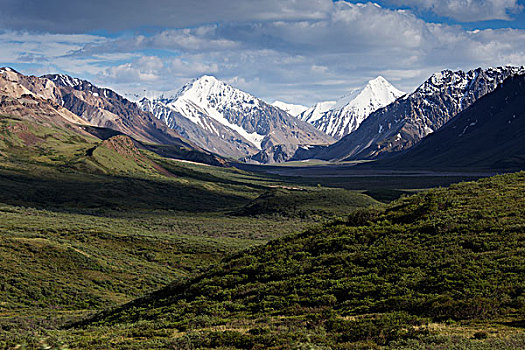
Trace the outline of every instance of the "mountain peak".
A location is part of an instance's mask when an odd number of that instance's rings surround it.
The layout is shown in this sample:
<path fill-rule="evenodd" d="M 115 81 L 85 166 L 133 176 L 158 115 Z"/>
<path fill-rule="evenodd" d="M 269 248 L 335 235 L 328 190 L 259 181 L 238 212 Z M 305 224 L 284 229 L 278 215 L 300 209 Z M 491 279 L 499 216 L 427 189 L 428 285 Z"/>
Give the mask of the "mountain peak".
<path fill-rule="evenodd" d="M 81 85 L 85 82 L 91 85 L 91 83 L 81 79 L 72 77 L 66 74 L 47 74 L 40 77 L 45 78 L 46 78 L 61 86 L 75 87 Z"/>
<path fill-rule="evenodd" d="M 381 107 L 383 107 L 389 104 L 405 94 L 405 93 L 396 88 L 382 76 L 378 76 L 367 83 L 363 88 L 354 90 L 349 94 L 339 99 L 332 109 L 335 110 L 340 110 L 350 106 L 354 106 L 359 108 L 369 106 L 374 106 L 373 110 L 370 113 Z"/>
<path fill-rule="evenodd" d="M 308 109 L 308 107 L 302 105 L 292 104 L 280 101 L 274 101 L 271 105 L 281 109 L 282 110 L 295 117 L 296 117 L 300 114 Z"/>
<path fill-rule="evenodd" d="M 192 80 L 186 84 L 171 98 L 165 99 L 167 103 L 171 103 L 181 99 L 189 100 L 200 106 L 214 100 L 223 102 L 227 100 L 248 100 L 252 101 L 259 100 L 251 95 L 233 87 L 211 75 L 205 75 Z"/>
<path fill-rule="evenodd" d="M 184 86 L 188 86 L 200 88 L 204 88 L 216 85 L 220 85 L 224 86 L 228 84 L 218 79 L 214 76 L 210 75 L 203 75 L 199 77 L 192 80 Z"/>
<path fill-rule="evenodd" d="M 380 75 L 375 78 L 369 81 L 364 89 L 369 88 L 375 91 L 382 90 L 391 92 L 397 98 L 405 94 L 404 92 L 400 90 L 395 87 L 386 79 L 382 76 Z"/>
<path fill-rule="evenodd" d="M 326 110 L 321 113 L 313 113 L 316 107 L 306 111 L 301 115 L 301 119 L 310 123 L 331 136 L 338 138 L 342 137 L 356 130 L 359 126 L 370 114 L 378 109 L 386 106 L 406 94 L 397 89 L 382 76 L 379 76 L 369 81 L 363 88 L 353 90 L 349 94 L 344 96 L 334 103 Z"/>
<path fill-rule="evenodd" d="M 11 67 L 7 67 L 8 66 L 4 67 L 0 67 L 0 71 L 5 72 L 12 72 L 20 74 L 18 73 L 20 72 L 18 72 L 12 68 Z"/>
<path fill-rule="evenodd" d="M 368 81 L 368 85 L 379 84 L 387 84 L 392 85 L 382 76 L 380 75 L 375 78 Z"/>
<path fill-rule="evenodd" d="M 221 80 L 218 80 L 215 76 L 211 75 L 203 75 L 198 78 L 194 80 L 196 81 L 211 82 L 218 82 Z"/>

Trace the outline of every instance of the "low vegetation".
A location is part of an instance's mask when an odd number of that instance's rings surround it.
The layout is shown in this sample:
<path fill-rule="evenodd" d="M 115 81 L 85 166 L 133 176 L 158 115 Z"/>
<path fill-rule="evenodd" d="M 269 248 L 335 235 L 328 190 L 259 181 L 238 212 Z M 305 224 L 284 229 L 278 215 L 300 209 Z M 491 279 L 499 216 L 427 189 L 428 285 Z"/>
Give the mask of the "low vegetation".
<path fill-rule="evenodd" d="M 410 184 L 399 178 L 331 178 L 319 184 L 312 178 L 292 180 L 276 175 L 256 174 L 242 170 L 177 161 L 137 147 L 131 139 L 117 135 L 104 141 L 65 129 L 31 123 L 16 118 L 0 117 L 0 348 L 58 349 L 69 348 L 164 348 L 189 349 L 200 348 L 239 349 L 262 348 L 365 349 L 383 347 L 402 349 L 488 349 L 494 347 L 513 349 L 524 348 L 523 323 L 525 311 L 524 256 L 525 233 L 524 172 L 429 191 L 397 200 L 385 207 L 366 194 L 385 201 L 441 183 L 443 179 L 413 177 Z"/>
<path fill-rule="evenodd" d="M 264 193 L 287 186 L 280 180 L 257 175 L 231 168 L 207 166 L 163 158 L 154 153 L 139 149 L 128 137 L 117 135 L 105 141 L 57 127 L 42 125 L 10 117 L 0 117 L 0 340 L 0 348 L 37 341 L 34 332 L 42 332 L 101 310 L 127 302 L 160 288 L 176 280 L 184 280 L 201 273 L 224 257 L 291 232 L 299 232 L 312 224 L 340 214 L 342 209 L 325 211 L 335 201 L 327 195 L 332 189 L 301 187 L 301 191 L 323 197 L 317 203 L 317 210 L 324 210 L 327 218 L 315 214 L 316 208 L 301 217 L 276 212 L 271 215 L 240 216 L 236 214 Z M 346 204 L 357 207 L 379 204 L 375 200 L 352 191 L 339 191 Z"/>
<path fill-rule="evenodd" d="M 500 342 L 523 346 L 522 326 L 525 309 L 525 265 L 523 257 L 525 250 L 525 203 L 522 196 L 525 184 L 525 172 L 455 185 L 448 189 L 437 189 L 396 201 L 384 210 L 359 210 L 342 220 L 298 234 L 285 237 L 231 256 L 201 275 L 188 281 L 179 281 L 157 292 L 94 318 L 78 332 L 77 344 L 91 345 L 80 335 L 111 327 L 115 332 L 109 339 L 126 336 L 120 346 L 126 347 L 135 339 L 148 339 L 147 347 L 161 347 L 169 345 L 176 347 L 285 348 L 305 346 L 324 348 L 368 348 L 380 346 L 425 348 L 426 336 L 433 334 L 432 323 L 464 324 L 470 322 L 499 322 L 511 338 Z M 484 336 L 474 332 L 467 348 L 475 348 Z M 441 342 L 448 345 L 465 341 L 450 338 Z"/>

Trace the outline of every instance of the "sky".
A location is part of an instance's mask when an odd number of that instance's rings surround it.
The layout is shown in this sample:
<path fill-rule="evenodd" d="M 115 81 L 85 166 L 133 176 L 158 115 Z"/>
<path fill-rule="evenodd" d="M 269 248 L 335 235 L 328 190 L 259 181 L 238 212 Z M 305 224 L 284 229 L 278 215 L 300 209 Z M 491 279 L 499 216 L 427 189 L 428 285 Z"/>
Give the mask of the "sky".
<path fill-rule="evenodd" d="M 65 73 L 123 93 L 152 97 L 172 94 L 187 82 L 204 74 L 211 75 L 269 102 L 277 100 L 309 106 L 319 101 L 334 100 L 365 84 L 380 74 L 401 90 L 411 92 L 433 73 L 444 69 L 461 70 L 504 65 L 525 65 L 525 0 L 383 0 L 374 2 L 318 0 L 121 0 L 0 0 L 0 66 L 9 66 L 25 74 Z"/>

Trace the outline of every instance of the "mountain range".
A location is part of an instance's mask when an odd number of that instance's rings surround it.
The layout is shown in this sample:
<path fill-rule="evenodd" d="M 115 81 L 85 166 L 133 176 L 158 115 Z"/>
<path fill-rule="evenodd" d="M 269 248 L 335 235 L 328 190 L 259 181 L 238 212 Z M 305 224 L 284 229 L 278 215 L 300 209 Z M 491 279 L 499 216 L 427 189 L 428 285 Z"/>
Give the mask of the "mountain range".
<path fill-rule="evenodd" d="M 491 92 L 508 77 L 517 74 L 525 73 L 524 67 L 515 67 L 507 66 L 484 69 L 480 68 L 466 72 L 446 70 L 434 74 L 413 92 L 376 111 L 369 115 L 354 132 L 344 137 L 337 142 L 325 148 L 299 149 L 292 159 L 296 160 L 309 159 L 313 158 L 327 160 L 352 160 L 381 158 L 409 148 L 413 146 L 426 136 L 436 131 L 457 114 L 470 106 L 481 97 Z"/>
<path fill-rule="evenodd" d="M 299 115 L 300 119 L 310 123 L 320 130 L 338 139 L 355 131 L 366 118 L 372 113 L 379 109 L 388 105 L 406 93 L 397 89 L 384 78 L 380 76 L 370 81 L 362 88 L 354 90 L 349 94 L 334 102 L 328 101 L 319 103 L 308 109 Z"/>
<path fill-rule="evenodd" d="M 447 122 L 476 104 L 479 99 L 496 90 L 505 79 L 525 73 L 525 68 L 507 66 L 484 69 L 480 68 L 466 72 L 445 70 L 434 74 L 411 94 L 405 95 L 381 77 L 369 81 L 365 86 L 336 101 L 322 102 L 300 113 L 304 106 L 276 102 L 272 105 L 210 76 L 203 76 L 188 83 L 173 96 L 150 99 L 144 98 L 138 103 L 131 102 L 112 90 L 98 87 L 87 81 L 60 74 L 51 74 L 40 77 L 26 76 L 8 68 L 0 69 L 0 112 L 33 121 L 46 121 L 62 128 L 66 127 L 78 133 L 104 139 L 120 134 L 127 135 L 141 143 L 141 147 L 165 156 L 219 164 L 226 163 L 220 156 L 256 163 L 279 163 L 291 160 L 320 159 L 333 161 L 371 159 L 384 159 L 402 153 L 420 161 L 402 161 L 415 166 L 429 166 L 428 159 L 456 159 L 451 155 L 445 158 L 444 144 L 456 143 L 439 137 L 427 137 L 442 128 L 449 129 Z M 516 128 L 507 131 L 508 124 L 494 124 L 496 119 L 490 119 L 491 126 L 477 137 L 492 137 L 490 132 L 499 130 L 498 143 L 492 147 L 499 155 L 508 154 L 507 158 L 499 160 L 510 166 L 514 155 L 501 149 L 506 145 L 504 134 L 508 134 L 507 140 L 516 140 Z M 492 109 L 475 108 L 480 117 L 470 115 L 470 125 L 453 124 L 455 128 L 465 128 L 470 132 L 479 120 L 493 116 L 492 110 L 512 98 L 507 88 L 492 98 Z M 474 139 L 466 136 L 462 137 L 462 149 L 472 149 L 471 160 L 476 159 L 476 151 L 481 152 Z M 420 156 L 407 152 L 421 141 L 425 139 L 425 151 L 417 147 Z M 498 163 L 498 158 L 487 156 L 486 166 Z M 460 163 L 466 166 L 471 163 L 465 156 Z M 519 113 L 510 115 L 505 114 L 505 118 L 518 118 Z M 454 130 L 438 135 L 454 135 Z M 463 116 L 453 123 L 463 123 Z"/>
<path fill-rule="evenodd" d="M 214 77 L 205 75 L 186 84 L 173 96 L 154 99 L 143 98 L 139 103 L 142 109 L 150 112 L 167 125 L 200 146 L 213 152 L 226 156 L 249 159 L 261 152 L 265 152 L 277 146 L 289 148 L 292 156 L 297 147 L 303 145 L 326 145 L 334 141 L 331 137 L 318 130 L 314 127 L 290 115 L 281 109 L 271 105 L 249 94 L 218 80 Z M 260 155 L 257 159 L 267 162 L 277 162 L 282 160 L 271 157 L 265 158 Z"/>
<path fill-rule="evenodd" d="M 87 81 L 64 75 L 26 76 L 10 68 L 0 68 L 0 113 L 21 118 L 40 125 L 45 124 L 62 129 L 71 130 L 81 135 L 87 135 L 104 140 L 117 135 L 123 134 L 131 137 L 140 144 L 141 148 L 149 149 L 171 157 L 203 162 L 218 165 L 225 164 L 225 160 L 201 148 L 181 136 L 175 131 L 169 128 L 151 114 L 143 111 L 134 103 L 129 101 L 110 89 L 100 88 Z M 160 144 L 165 145 L 160 152 L 153 144 Z"/>
<path fill-rule="evenodd" d="M 497 88 L 492 92 L 482 97 L 468 108 L 457 115 L 438 130 L 424 138 L 421 142 L 396 157 L 388 158 L 373 165 L 380 167 L 415 169 L 419 168 L 436 169 L 471 169 L 476 168 L 521 170 L 525 163 L 525 144 L 523 135 L 525 135 L 525 75 L 517 75 L 508 78 Z"/>

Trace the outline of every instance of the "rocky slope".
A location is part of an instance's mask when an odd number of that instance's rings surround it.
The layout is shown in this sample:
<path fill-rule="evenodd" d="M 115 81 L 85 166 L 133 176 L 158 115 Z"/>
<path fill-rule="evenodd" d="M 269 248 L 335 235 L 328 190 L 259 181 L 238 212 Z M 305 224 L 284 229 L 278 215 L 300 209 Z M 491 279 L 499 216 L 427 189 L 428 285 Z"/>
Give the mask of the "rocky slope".
<path fill-rule="evenodd" d="M 49 80 L 54 83 L 58 90 L 53 97 L 61 105 L 93 125 L 117 130 L 136 139 L 147 142 L 166 144 L 176 144 L 181 146 L 192 147 L 188 141 L 183 139 L 174 131 L 168 128 L 151 114 L 143 111 L 135 104 L 110 89 L 100 88 L 87 81 L 60 74 L 43 75 L 41 78 Z"/>
<path fill-rule="evenodd" d="M 322 103 L 315 106 L 299 115 L 299 118 L 310 123 L 320 130 L 338 139 L 355 131 L 366 118 L 373 112 L 381 108 L 386 106 L 405 94 L 393 86 L 383 77 L 380 76 L 367 83 L 365 87 L 353 91 L 349 94 L 343 97 L 334 103 L 328 102 Z"/>
<path fill-rule="evenodd" d="M 412 93 L 373 113 L 365 120 L 355 132 L 344 137 L 336 143 L 326 148 L 302 153 L 299 159 L 315 158 L 329 160 L 345 160 L 372 159 L 389 155 L 409 148 L 418 143 L 421 139 L 437 130 L 453 117 L 471 105 L 481 97 L 491 92 L 504 80 L 510 76 L 523 72 L 524 67 L 501 67 L 484 69 L 480 68 L 466 72 L 445 70 L 433 75 Z"/>
<path fill-rule="evenodd" d="M 40 124 L 48 124 L 60 127 L 65 127 L 66 125 L 71 129 L 79 133 L 88 135 L 78 126 L 83 125 L 90 125 L 90 123 L 84 120 L 57 103 L 54 97 L 58 90 L 54 83 L 36 77 L 23 75 L 10 68 L 5 67 L 0 69 L 0 114 L 9 115 Z"/>
<path fill-rule="evenodd" d="M 0 69 L 0 113 L 24 119 L 34 123 L 52 125 L 61 128 L 67 128 L 85 136 L 90 135 L 103 140 L 116 135 L 125 134 L 143 143 L 143 147 L 154 147 L 150 144 L 161 144 L 166 145 L 162 150 L 169 157 L 184 159 L 216 165 L 222 165 L 226 164 L 223 159 L 194 145 L 169 128 L 151 114 L 143 111 L 136 105 L 109 89 L 99 88 L 89 82 L 64 75 L 47 75 L 42 77 L 26 76 L 8 67 Z"/>
<path fill-rule="evenodd" d="M 417 145 L 397 157 L 378 162 L 377 166 L 383 166 L 401 168 L 460 168 L 470 169 L 474 168 L 497 169 L 525 169 L 525 144 L 523 136 L 525 132 L 525 75 L 516 75 L 505 80 L 496 90 L 480 99 L 467 109 L 457 115 L 436 132 L 426 137 Z"/>
<path fill-rule="evenodd" d="M 188 83 L 174 96 L 168 98 L 164 97 L 152 100 L 144 99 L 139 102 L 143 109 L 151 112 L 170 127 L 176 130 L 193 141 L 200 146 L 216 153 L 237 158 L 248 157 L 277 145 L 283 145 L 287 147 L 296 148 L 300 145 L 321 144 L 328 144 L 334 140 L 308 124 L 293 117 L 282 110 L 266 103 L 251 95 L 226 84 L 211 76 L 203 76 Z"/>

